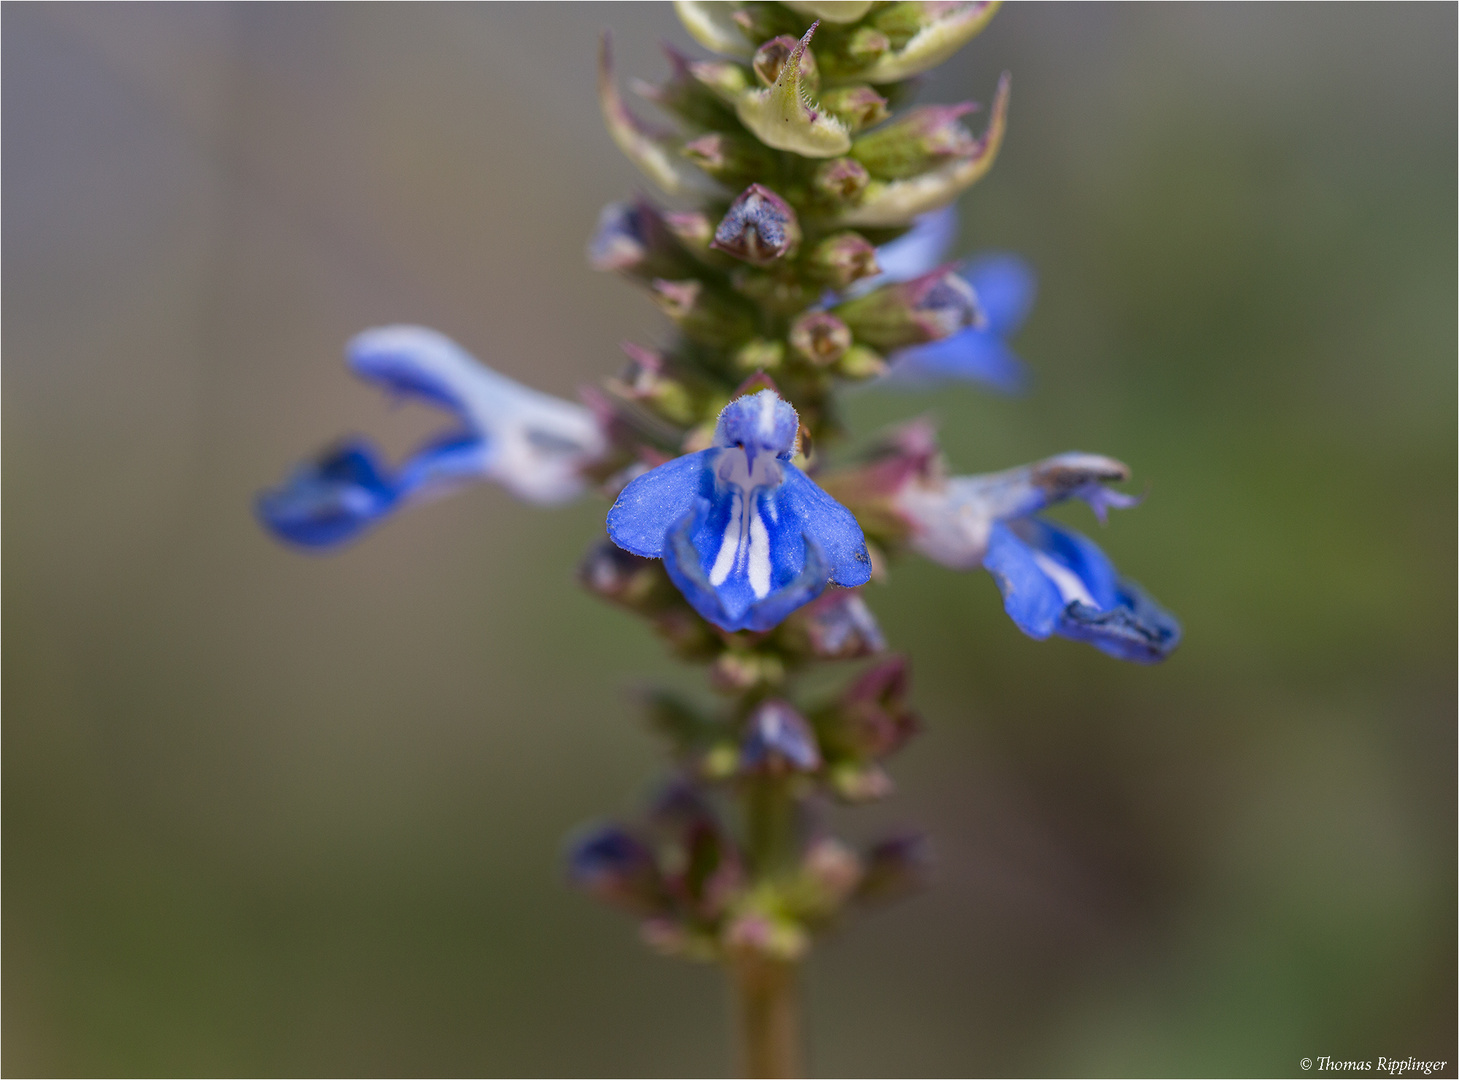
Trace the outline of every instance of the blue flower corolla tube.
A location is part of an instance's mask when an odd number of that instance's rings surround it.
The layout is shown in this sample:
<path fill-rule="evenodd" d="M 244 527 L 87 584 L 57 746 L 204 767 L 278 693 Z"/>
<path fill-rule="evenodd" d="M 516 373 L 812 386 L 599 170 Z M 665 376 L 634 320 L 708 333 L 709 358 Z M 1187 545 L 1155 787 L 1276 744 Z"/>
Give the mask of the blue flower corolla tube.
<path fill-rule="evenodd" d="M 429 441 L 394 471 L 369 442 L 352 438 L 297 468 L 283 484 L 260 495 L 255 506 L 260 519 L 276 536 L 301 546 L 323 548 L 345 542 L 402 505 L 445 494 L 465 484 L 493 480 L 530 503 L 557 504 L 578 496 L 586 485 L 581 470 L 603 455 L 607 440 L 590 410 L 526 387 L 487 368 L 444 335 L 421 327 L 396 326 L 366 331 L 351 341 L 346 354 L 352 371 L 398 397 L 419 399 L 452 413 L 459 426 Z"/>
<path fill-rule="evenodd" d="M 719 415 L 712 447 L 667 462 L 633 480 L 620 493 L 606 520 L 609 537 L 619 546 L 640 557 L 661 558 L 671 579 L 701 616 L 727 631 L 768 631 L 796 609 L 817 597 L 830 581 L 849 588 L 869 581 L 871 565 L 863 534 L 855 518 L 791 462 L 798 441 L 799 421 L 794 409 L 769 388 L 731 401 Z"/>

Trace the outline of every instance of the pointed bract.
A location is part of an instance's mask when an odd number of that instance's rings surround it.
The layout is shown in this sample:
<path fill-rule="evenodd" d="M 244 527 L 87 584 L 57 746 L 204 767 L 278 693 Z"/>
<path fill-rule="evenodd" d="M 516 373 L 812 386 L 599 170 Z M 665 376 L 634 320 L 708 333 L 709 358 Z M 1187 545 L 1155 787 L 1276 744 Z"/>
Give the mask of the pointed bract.
<path fill-rule="evenodd" d="M 598 95 L 605 124 L 616 145 L 642 172 L 670 196 L 697 187 L 691 168 L 678 154 L 676 142 L 672 136 L 649 128 L 630 112 L 621 97 L 614 78 L 610 35 L 605 32 L 601 37 L 598 78 Z"/>
<path fill-rule="evenodd" d="M 871 227 L 893 227 L 907 224 L 920 215 L 947 205 L 990 170 L 996 158 L 1005 130 L 1010 81 L 1006 73 L 1000 81 L 987 128 L 968 153 L 921 174 L 888 182 L 873 181 L 857 205 L 843 212 L 838 220 L 841 224 Z"/>
<path fill-rule="evenodd" d="M 783 64 L 773 85 L 767 88 L 743 92 L 735 108 L 740 120 L 753 134 L 768 146 L 812 158 L 828 158 L 845 154 L 852 144 L 847 128 L 842 122 L 809 102 L 801 73 L 801 59 L 818 24 L 813 24 Z"/>

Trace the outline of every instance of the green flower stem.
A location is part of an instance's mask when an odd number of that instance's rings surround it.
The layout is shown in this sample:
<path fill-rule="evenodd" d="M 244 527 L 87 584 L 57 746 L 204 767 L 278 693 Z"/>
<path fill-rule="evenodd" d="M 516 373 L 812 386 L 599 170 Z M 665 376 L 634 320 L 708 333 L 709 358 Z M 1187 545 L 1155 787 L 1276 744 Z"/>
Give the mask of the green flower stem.
<path fill-rule="evenodd" d="M 746 848 L 757 885 L 765 885 L 785 876 L 795 868 L 799 855 L 795 827 L 795 802 L 788 777 L 767 776 L 755 778 L 748 783 L 744 798 Z"/>
<path fill-rule="evenodd" d="M 802 1075 L 799 1015 L 796 987 L 798 966 L 795 962 L 772 959 L 760 954 L 746 951 L 732 961 L 740 1052 L 740 1075 L 753 1078 L 797 1077 Z"/>

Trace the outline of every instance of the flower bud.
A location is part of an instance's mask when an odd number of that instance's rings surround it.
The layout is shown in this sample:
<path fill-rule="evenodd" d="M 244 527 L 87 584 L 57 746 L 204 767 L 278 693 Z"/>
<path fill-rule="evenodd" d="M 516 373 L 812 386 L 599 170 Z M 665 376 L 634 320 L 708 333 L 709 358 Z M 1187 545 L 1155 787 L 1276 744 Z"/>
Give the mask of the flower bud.
<path fill-rule="evenodd" d="M 768 146 L 812 158 L 835 157 L 846 153 L 850 146 L 850 138 L 845 125 L 835 118 L 808 103 L 802 61 L 811 38 L 819 24 L 815 23 L 785 59 L 773 84 L 761 90 L 748 90 L 741 95 L 736 107 L 737 115 L 746 128 Z"/>
<path fill-rule="evenodd" d="M 784 357 L 784 343 L 777 341 L 772 341 L 762 338 L 754 338 L 735 353 L 733 364 L 739 371 L 751 373 L 772 370 L 779 367 Z"/>
<path fill-rule="evenodd" d="M 864 858 L 865 871 L 855 894 L 856 900 L 867 903 L 884 903 L 899 899 L 926 888 L 931 883 L 934 867 L 934 856 L 929 840 L 921 833 L 906 833 L 885 839 L 872 847 Z"/>
<path fill-rule="evenodd" d="M 820 767 L 821 759 L 814 732 L 804 718 L 784 701 L 774 699 L 761 703 L 749 716 L 741 746 L 741 764 L 747 771 L 773 774 L 784 774 L 792 772 L 813 772 Z"/>
<path fill-rule="evenodd" d="M 907 703 L 908 683 L 907 662 L 904 656 L 892 656 L 868 668 L 841 696 L 819 721 L 828 746 L 843 754 L 863 760 L 884 758 L 894 753 L 921 729 L 920 719 Z"/>
<path fill-rule="evenodd" d="M 716 229 L 712 247 L 757 266 L 765 266 L 791 253 L 800 241 L 801 232 L 794 210 L 776 193 L 758 183 L 748 186 L 731 205 Z"/>
<path fill-rule="evenodd" d="M 886 182 L 880 180 L 869 183 L 859 202 L 842 213 L 840 220 L 843 224 L 870 227 L 896 227 L 906 225 L 920 215 L 941 208 L 954 200 L 960 193 L 987 173 L 996 158 L 1005 130 L 1010 81 L 1006 73 L 1000 80 L 988 125 L 982 136 L 973 143 L 966 154 L 948 159 L 945 163 L 920 174 Z"/>
<path fill-rule="evenodd" d="M 847 56 L 854 69 L 860 70 L 875 63 L 891 49 L 891 41 L 887 34 L 873 27 L 867 26 L 858 29 L 852 34 L 845 47 Z"/>
<path fill-rule="evenodd" d="M 672 212 L 662 215 L 665 226 L 685 249 L 702 258 L 709 254 L 709 249 L 714 233 L 714 223 L 701 211 L 690 211 L 686 212 Z"/>
<path fill-rule="evenodd" d="M 788 337 L 791 347 L 805 360 L 818 367 L 827 367 L 836 363 L 852 345 L 852 335 L 845 323 L 829 312 L 810 312 L 801 316 L 792 324 Z"/>
<path fill-rule="evenodd" d="M 785 674 L 784 665 L 780 658 L 770 653 L 752 653 L 731 649 L 725 651 L 716 659 L 709 672 L 709 679 L 715 688 L 726 693 L 742 693 L 759 686 L 776 686 L 783 682 Z"/>
<path fill-rule="evenodd" d="M 741 93 L 751 86 L 742 66 L 731 62 L 711 61 L 694 61 L 689 64 L 689 72 L 698 82 L 725 103 L 732 107 Z"/>
<path fill-rule="evenodd" d="M 810 946 L 809 935 L 799 925 L 788 919 L 759 912 L 748 912 L 737 917 L 726 926 L 724 933 L 724 946 L 733 952 L 755 954 L 783 961 L 793 961 L 803 956 Z"/>
<path fill-rule="evenodd" d="M 852 142 L 851 156 L 865 165 L 871 174 L 883 179 L 900 179 L 919 174 L 944 163 L 949 157 L 966 158 L 974 152 L 978 144 L 958 119 L 978 108 L 975 103 L 967 102 L 962 104 L 926 106 L 912 110 L 901 118 Z"/>
<path fill-rule="evenodd" d="M 874 276 L 880 272 L 874 247 L 867 239 L 856 232 L 849 230 L 834 234 L 821 241 L 810 253 L 807 260 L 810 271 L 818 281 L 840 291 L 859 279 Z"/>
<path fill-rule="evenodd" d="M 638 613 L 653 614 L 678 593 L 662 572 L 660 561 L 632 555 L 605 538 L 588 551 L 578 568 L 578 579 L 587 590 L 605 599 Z"/>
<path fill-rule="evenodd" d="M 824 109 L 838 118 L 853 132 L 881 123 L 889 114 L 887 99 L 865 84 L 855 84 L 833 88 L 821 96 L 821 104 Z"/>
<path fill-rule="evenodd" d="M 780 638 L 791 651 L 808 653 L 820 659 L 839 660 L 859 659 L 885 650 L 885 640 L 873 615 L 857 590 L 830 589 L 810 604 L 799 609 L 789 617 L 780 632 Z"/>
<path fill-rule="evenodd" d="M 784 66 L 797 49 L 798 41 L 794 36 L 781 35 L 764 42 L 756 51 L 752 60 L 753 70 L 763 86 L 770 87 L 776 83 Z M 815 95 L 820 88 L 820 77 L 813 51 L 806 47 L 800 58 L 800 79 L 804 94 Z"/>
<path fill-rule="evenodd" d="M 746 178 L 765 175 L 771 166 L 769 154 L 758 141 L 717 132 L 712 132 L 692 140 L 683 146 L 681 153 L 697 167 L 717 180 L 729 184 L 743 183 Z"/>
<path fill-rule="evenodd" d="M 831 837 L 823 837 L 813 842 L 808 848 L 803 858 L 801 870 L 805 882 L 817 894 L 818 906 L 830 914 L 855 890 L 863 875 L 862 861 L 855 851 L 842 842 Z"/>
<path fill-rule="evenodd" d="M 968 326 L 982 325 L 985 321 L 971 286 L 949 268 L 944 267 L 909 281 L 887 285 L 832 309 L 850 328 L 856 338 L 878 349 L 886 351 L 909 345 L 943 339 Z"/>
<path fill-rule="evenodd" d="M 734 94 L 726 96 L 719 87 L 701 77 L 696 64 L 667 44 L 663 46 L 673 72 L 668 80 L 657 85 L 636 81 L 631 84 L 635 92 L 676 115 L 693 128 L 714 129 L 732 125 Z M 743 73 L 736 65 L 705 62 L 704 66 L 714 68 L 725 67 L 739 74 L 736 93 L 746 85 Z"/>
<path fill-rule="evenodd" d="M 694 400 L 684 383 L 665 375 L 663 357 L 651 350 L 626 342 L 621 346 L 632 361 L 621 377 L 609 380 L 608 386 L 614 392 L 627 399 L 638 402 L 677 426 L 687 427 L 698 417 Z"/>
<path fill-rule="evenodd" d="M 608 903 L 645 915 L 659 912 L 668 906 L 663 884 L 652 853 L 641 841 L 619 826 L 606 825 L 587 833 L 571 846 L 568 858 L 568 875 L 572 883 Z"/>
<path fill-rule="evenodd" d="M 707 344 L 720 345 L 741 340 L 749 335 L 752 324 L 750 315 L 729 299 L 707 289 L 703 282 L 694 279 L 675 281 L 655 279 L 650 286 L 652 296 L 662 311 L 692 340 Z"/>
<path fill-rule="evenodd" d="M 835 365 L 835 370 L 838 375 L 849 380 L 862 381 L 879 377 L 887 371 L 887 363 L 877 352 L 865 346 L 853 344 Z"/>
<path fill-rule="evenodd" d="M 588 246 L 589 261 L 595 270 L 619 272 L 642 278 L 676 276 L 687 271 L 688 265 L 683 252 L 657 209 L 641 198 L 633 203 L 615 203 L 605 207 L 600 216 L 597 230 Z"/>
<path fill-rule="evenodd" d="M 812 181 L 814 189 L 826 200 L 838 206 L 853 207 L 861 200 L 870 183 L 870 176 L 864 165 L 848 157 L 840 157 L 829 162 L 817 169 Z"/>
<path fill-rule="evenodd" d="M 826 779 L 829 786 L 837 796 L 849 803 L 862 803 L 874 801 L 888 797 L 895 791 L 895 785 L 884 769 L 875 762 L 866 762 L 847 759 L 835 763 L 828 768 Z"/>

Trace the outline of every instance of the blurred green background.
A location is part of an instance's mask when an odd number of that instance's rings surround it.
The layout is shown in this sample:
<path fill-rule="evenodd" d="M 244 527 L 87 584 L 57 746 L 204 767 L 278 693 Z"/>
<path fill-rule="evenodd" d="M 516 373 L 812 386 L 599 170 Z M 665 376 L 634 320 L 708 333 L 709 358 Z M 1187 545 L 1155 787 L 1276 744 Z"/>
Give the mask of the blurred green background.
<path fill-rule="evenodd" d="M 560 838 L 584 818 L 634 811 L 661 765 L 625 694 L 638 681 L 679 676 L 645 628 L 576 590 L 571 568 L 601 525 L 601 502 L 542 512 L 487 487 L 405 514 L 347 552 L 315 559 L 275 546 L 250 519 L 251 495 L 338 433 L 367 430 L 401 453 L 439 422 L 427 409 L 392 409 L 343 371 L 341 345 L 360 328 L 405 319 L 443 329 L 502 371 L 560 395 L 619 367 L 618 340 L 657 341 L 666 325 L 629 285 L 587 270 L 581 250 L 601 204 L 646 186 L 601 131 L 593 91 L 595 34 L 614 27 L 623 75 L 660 76 L 659 39 L 689 44 L 668 6 L 59 5 L 3 7 L 4 1070 L 9 1074 L 716 1075 L 730 1067 L 720 973 L 650 956 L 627 921 L 564 888 Z M 1003 614 L 992 580 L 910 561 L 868 597 L 894 643 L 912 654 L 928 732 L 894 763 L 897 797 L 842 818 L 852 836 L 904 822 L 929 827 L 942 855 L 938 889 L 853 927 L 817 953 L 806 976 L 813 1069 L 831 1075 L 1117 1074 L 1298 1075 L 1302 1056 L 1455 1058 L 1456 7 L 1428 6 L 1012 6 L 926 85 L 922 100 L 987 99 L 1001 69 L 1015 73 L 1010 135 L 994 172 L 963 200 L 963 248 L 1022 251 L 1041 272 L 1041 300 L 1017 347 L 1039 374 L 1031 396 L 855 394 L 848 410 L 859 432 L 931 409 L 958 471 L 992 470 L 1072 448 L 1129 461 L 1149 500 L 1098 530 L 1082 507 L 1065 514 L 1184 620 L 1186 643 L 1163 668 L 1125 667 L 1080 644 L 1025 640 Z"/>

